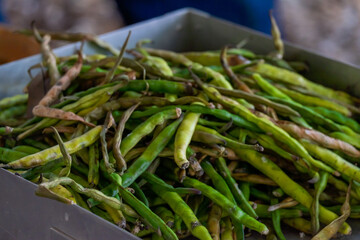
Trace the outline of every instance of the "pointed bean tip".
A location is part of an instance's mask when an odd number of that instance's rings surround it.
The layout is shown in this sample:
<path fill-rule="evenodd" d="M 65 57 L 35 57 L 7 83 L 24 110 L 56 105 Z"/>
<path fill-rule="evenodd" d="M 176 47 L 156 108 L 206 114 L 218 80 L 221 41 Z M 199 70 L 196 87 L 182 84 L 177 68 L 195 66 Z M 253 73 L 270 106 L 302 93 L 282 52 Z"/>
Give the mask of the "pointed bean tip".
<path fill-rule="evenodd" d="M 170 228 L 173 228 L 174 224 L 175 224 L 174 221 L 169 221 L 165 224 Z"/>
<path fill-rule="evenodd" d="M 180 168 L 183 169 L 187 169 L 189 166 L 189 162 L 186 162 L 182 164 Z"/>
<path fill-rule="evenodd" d="M 317 182 L 318 182 L 319 178 L 319 176 L 317 175 L 312 178 L 313 179 L 308 180 L 308 183 L 313 184 Z"/>
<path fill-rule="evenodd" d="M 269 231 L 269 229 L 265 227 L 266 229 L 261 232 L 262 235 L 268 235 Z"/>
<path fill-rule="evenodd" d="M 14 129 L 8 126 L 5 126 L 5 133 L 6 135 L 12 133 L 13 130 Z"/>
<path fill-rule="evenodd" d="M 181 116 L 182 112 L 181 108 L 175 108 L 177 118 L 179 118 Z"/>
<path fill-rule="evenodd" d="M 9 168 L 9 165 L 5 164 L 0 164 L 0 168 Z"/>
<path fill-rule="evenodd" d="M 126 225 L 126 220 L 121 220 L 123 221 L 120 221 L 117 225 L 121 228 L 125 229 Z"/>
<path fill-rule="evenodd" d="M 257 144 L 255 145 L 253 146 L 255 146 L 255 150 L 259 152 L 263 152 L 264 151 L 264 147 L 260 146 L 262 145 Z"/>
<path fill-rule="evenodd" d="M 271 206 L 269 206 L 268 211 L 270 212 L 275 211 L 277 207 L 273 205 Z"/>

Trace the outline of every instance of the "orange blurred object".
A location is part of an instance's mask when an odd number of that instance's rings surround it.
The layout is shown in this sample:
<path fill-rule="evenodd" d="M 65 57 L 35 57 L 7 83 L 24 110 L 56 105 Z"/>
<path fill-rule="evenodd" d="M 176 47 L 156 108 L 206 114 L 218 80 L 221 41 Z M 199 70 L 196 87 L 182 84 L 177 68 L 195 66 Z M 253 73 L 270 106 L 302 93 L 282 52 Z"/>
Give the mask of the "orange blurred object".
<path fill-rule="evenodd" d="M 15 33 L 7 28 L 6 26 L 0 26 L 0 64 L 3 64 L 9 62 L 29 56 L 40 53 L 40 46 L 33 37 L 25 36 L 19 33 Z"/>

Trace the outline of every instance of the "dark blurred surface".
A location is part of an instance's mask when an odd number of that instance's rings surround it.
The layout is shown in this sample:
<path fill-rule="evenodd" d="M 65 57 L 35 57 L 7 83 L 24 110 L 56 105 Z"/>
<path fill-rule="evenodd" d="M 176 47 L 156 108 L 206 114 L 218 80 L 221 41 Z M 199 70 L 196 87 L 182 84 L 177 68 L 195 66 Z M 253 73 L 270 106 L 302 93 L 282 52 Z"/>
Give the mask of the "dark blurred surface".
<path fill-rule="evenodd" d="M 270 30 L 271 26 L 268 17 L 268 11 L 274 7 L 274 0 L 206 0 L 208 1 L 200 0 L 138 0 L 132 1 L 116 0 L 117 4 L 126 24 L 130 24 L 138 22 L 161 15 L 174 10 L 185 7 L 193 7 L 207 12 L 214 16 L 218 17 L 270 34 Z"/>

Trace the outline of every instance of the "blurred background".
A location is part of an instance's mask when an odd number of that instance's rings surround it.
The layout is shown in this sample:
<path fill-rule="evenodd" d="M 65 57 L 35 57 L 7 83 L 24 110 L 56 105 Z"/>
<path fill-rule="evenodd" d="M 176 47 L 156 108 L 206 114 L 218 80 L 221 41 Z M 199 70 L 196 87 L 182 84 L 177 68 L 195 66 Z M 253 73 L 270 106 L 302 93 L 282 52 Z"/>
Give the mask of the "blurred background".
<path fill-rule="evenodd" d="M 274 9 L 275 17 L 280 25 L 283 37 L 286 40 L 306 47 L 338 60 L 360 65 L 360 56 L 356 53 L 360 52 L 360 0 L 354 0 L 249 0 L 130 0 L 50 0 L 0 0 L 0 64 L 40 52 L 39 47 L 33 38 L 13 33 L 17 29 L 29 28 L 31 21 L 35 20 L 39 29 L 55 31 L 82 32 L 100 34 L 114 30 L 126 25 L 152 18 L 183 7 L 193 7 L 207 12 L 213 15 L 248 27 L 269 34 L 271 25 L 268 15 L 269 9 Z"/>

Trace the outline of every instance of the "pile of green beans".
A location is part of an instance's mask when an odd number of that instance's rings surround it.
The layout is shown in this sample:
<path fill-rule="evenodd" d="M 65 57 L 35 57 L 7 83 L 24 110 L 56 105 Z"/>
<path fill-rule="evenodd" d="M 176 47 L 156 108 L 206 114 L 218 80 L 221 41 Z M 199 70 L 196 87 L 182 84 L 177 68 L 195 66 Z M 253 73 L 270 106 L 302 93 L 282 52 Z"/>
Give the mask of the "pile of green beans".
<path fill-rule="evenodd" d="M 284 52 L 278 28 L 273 29 L 276 54 L 258 55 L 248 50 L 235 48 L 201 52 L 179 53 L 159 49 L 143 48 L 141 42 L 128 51 L 135 58 L 122 58 L 126 43 L 120 53 L 102 42 L 98 45 L 119 56 L 108 56 L 99 54 L 84 56 L 81 71 L 63 92 L 56 104 L 48 107 L 61 110 L 56 118 L 44 117 L 28 117 L 31 94 L 22 94 L 0 100 L 0 166 L 30 181 L 40 184 L 35 194 L 68 203 L 74 203 L 144 239 L 179 239 L 191 236 L 200 239 L 244 239 L 252 234 L 268 235 L 269 239 L 286 239 L 286 232 L 281 231 L 286 225 L 319 239 L 327 239 L 337 233 L 347 235 L 352 233 L 346 218 L 359 218 L 360 198 L 360 146 L 359 99 L 348 94 L 311 82 L 291 67 L 291 63 L 282 59 Z M 57 70 L 60 78 L 76 63 L 78 56 L 61 57 L 49 63 L 49 47 L 42 41 L 45 71 Z M 61 117 L 61 112 L 70 112 L 78 116 L 81 121 L 68 120 Z M 54 38 L 79 40 L 79 36 L 52 34 Z"/>

